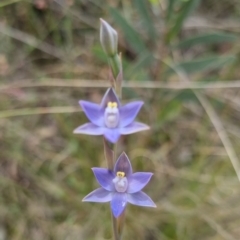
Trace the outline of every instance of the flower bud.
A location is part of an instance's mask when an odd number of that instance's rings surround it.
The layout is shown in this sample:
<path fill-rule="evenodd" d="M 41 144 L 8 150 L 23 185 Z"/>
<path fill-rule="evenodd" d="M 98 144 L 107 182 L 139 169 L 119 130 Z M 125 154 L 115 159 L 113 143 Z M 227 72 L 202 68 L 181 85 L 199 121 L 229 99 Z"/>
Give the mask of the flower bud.
<path fill-rule="evenodd" d="M 103 48 L 106 53 L 109 57 L 112 57 L 117 54 L 117 50 L 118 38 L 117 33 L 107 22 L 102 19 L 100 19 L 101 23 L 100 32 L 100 41 Z"/>

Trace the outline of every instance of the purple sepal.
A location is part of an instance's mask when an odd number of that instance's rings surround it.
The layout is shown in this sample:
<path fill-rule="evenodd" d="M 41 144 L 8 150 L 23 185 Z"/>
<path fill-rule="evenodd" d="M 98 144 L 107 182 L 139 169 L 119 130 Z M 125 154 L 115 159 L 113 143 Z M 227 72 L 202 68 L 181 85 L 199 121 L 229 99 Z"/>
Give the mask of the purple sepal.
<path fill-rule="evenodd" d="M 134 133 L 141 131 L 150 129 L 151 128 L 147 125 L 139 122 L 134 122 L 132 123 L 127 126 L 123 128 L 119 128 L 121 129 L 119 131 L 121 135 L 126 135 Z"/>
<path fill-rule="evenodd" d="M 137 192 L 132 194 L 128 194 L 128 196 L 127 201 L 132 204 L 140 206 L 151 207 L 156 207 L 156 205 L 148 195 L 141 191 L 139 192 Z"/>
<path fill-rule="evenodd" d="M 78 102 L 82 108 L 82 109 L 90 121 L 94 124 L 100 127 L 104 125 L 104 119 L 103 117 L 104 113 L 104 109 L 102 108 L 97 104 L 82 100 Z"/>
<path fill-rule="evenodd" d="M 120 122 L 119 127 L 125 127 L 133 122 L 142 106 L 145 103 L 141 101 L 134 101 L 136 102 L 132 102 L 125 105 L 121 108 L 120 109 Z"/>
<path fill-rule="evenodd" d="M 119 132 L 119 129 L 117 128 L 112 129 L 106 128 L 104 129 L 104 133 L 103 133 L 105 138 L 110 142 L 115 143 L 117 142 L 121 135 Z"/>
<path fill-rule="evenodd" d="M 85 124 L 80 126 L 74 130 L 74 133 L 80 134 L 95 135 L 102 135 L 104 132 L 104 128 L 99 127 L 95 125 L 92 123 L 87 123 Z"/>
<path fill-rule="evenodd" d="M 147 184 L 150 180 L 153 174 L 152 173 L 144 172 L 137 172 L 133 174 L 132 175 L 129 180 L 129 184 L 127 192 L 130 193 L 135 193 L 141 191 Z"/>
<path fill-rule="evenodd" d="M 127 204 L 127 194 L 123 193 L 119 193 L 117 192 L 113 195 L 111 203 L 111 207 L 113 214 L 116 218 L 119 217 L 125 208 Z"/>
<path fill-rule="evenodd" d="M 117 106 L 121 106 L 121 104 L 117 95 L 115 92 L 116 91 L 112 88 L 109 88 L 106 92 L 101 102 L 100 106 L 103 108 L 105 108 L 106 107 L 108 102 L 115 102 L 119 105 Z"/>
<path fill-rule="evenodd" d="M 125 152 L 123 152 L 119 157 L 115 165 L 114 170 L 115 175 L 118 172 L 124 172 L 126 175 L 126 177 L 130 177 L 132 174 L 132 167 L 129 159 Z"/>
<path fill-rule="evenodd" d="M 85 202 L 108 202 L 112 200 L 112 192 L 110 192 L 102 188 L 99 188 L 95 190 L 88 194 L 82 201 Z"/>
<path fill-rule="evenodd" d="M 101 186 L 101 187 L 105 189 L 105 190 L 112 191 L 114 190 L 114 186 L 112 180 L 115 176 L 113 175 L 112 171 L 109 170 L 104 168 L 92 168 L 92 170 L 98 182 Z"/>

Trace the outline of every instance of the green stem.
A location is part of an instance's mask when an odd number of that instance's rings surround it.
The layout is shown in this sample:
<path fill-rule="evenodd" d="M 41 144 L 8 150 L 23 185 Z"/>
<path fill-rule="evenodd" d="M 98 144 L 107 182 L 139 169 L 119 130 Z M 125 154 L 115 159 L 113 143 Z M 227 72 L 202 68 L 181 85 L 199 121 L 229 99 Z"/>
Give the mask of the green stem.
<path fill-rule="evenodd" d="M 117 228 L 118 232 L 119 240 L 121 240 L 124 226 L 125 218 L 125 209 L 122 214 L 118 217 L 117 222 Z"/>
<path fill-rule="evenodd" d="M 114 240 L 120 240 L 118 233 L 117 220 L 114 216 L 111 210 L 112 219 L 112 223 L 113 233 Z"/>
<path fill-rule="evenodd" d="M 113 230 L 114 240 L 120 240 L 120 238 L 118 228 L 118 219 L 114 217 L 113 212 L 112 214 L 112 222 Z M 113 158 L 116 163 L 117 155 L 117 143 L 113 145 Z"/>
<path fill-rule="evenodd" d="M 116 162 L 116 150 L 117 144 L 113 145 L 113 150 L 110 148 L 108 143 L 106 139 L 104 138 L 103 137 L 104 148 L 105 160 L 106 158 L 108 169 L 111 171 L 113 171 L 114 165 L 115 160 Z M 113 235 L 113 239 L 116 240 L 120 240 L 118 230 L 118 221 L 114 216 L 112 212 L 112 210 L 110 210 L 111 212 L 112 221 Z"/>
<path fill-rule="evenodd" d="M 112 213 L 113 232 L 114 236 L 114 240 L 121 240 L 122 236 L 123 230 L 125 219 L 125 209 L 122 214 L 117 218 L 114 217 Z M 117 157 L 117 143 L 113 145 L 113 158 L 116 163 Z"/>
<path fill-rule="evenodd" d="M 113 87 L 114 87 L 119 99 L 121 99 L 122 91 L 122 68 L 121 55 L 115 54 L 114 56 L 109 58 L 109 64 L 113 75 L 114 81 Z M 113 238 L 115 240 L 121 240 L 125 218 L 125 211 L 117 218 L 114 217 L 113 212 L 112 214 L 112 218 Z M 117 158 L 117 143 L 113 145 L 113 150 L 110 149 L 107 144 L 106 140 L 104 140 L 105 155 L 107 160 L 109 170 L 113 170 L 114 162 L 116 162 Z"/>
<path fill-rule="evenodd" d="M 109 57 L 109 64 L 113 74 L 113 77 L 116 79 L 121 69 L 121 60 L 118 54 L 116 54 L 112 57 Z"/>

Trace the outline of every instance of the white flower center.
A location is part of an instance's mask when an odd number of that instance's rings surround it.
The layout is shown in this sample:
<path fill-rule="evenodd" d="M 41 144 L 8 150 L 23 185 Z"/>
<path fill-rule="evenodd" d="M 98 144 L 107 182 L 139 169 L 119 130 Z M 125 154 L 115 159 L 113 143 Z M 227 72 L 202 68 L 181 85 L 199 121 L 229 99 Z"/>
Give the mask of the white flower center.
<path fill-rule="evenodd" d="M 115 188 L 117 192 L 126 192 L 126 191 L 128 187 L 128 181 L 126 177 L 125 178 L 125 173 L 123 172 L 117 172 L 116 176 L 113 180 L 113 182 L 115 186 Z"/>
<path fill-rule="evenodd" d="M 116 128 L 119 122 L 119 111 L 117 105 L 117 103 L 115 102 L 108 102 L 108 104 L 105 110 L 104 117 L 105 125 L 109 128 Z"/>

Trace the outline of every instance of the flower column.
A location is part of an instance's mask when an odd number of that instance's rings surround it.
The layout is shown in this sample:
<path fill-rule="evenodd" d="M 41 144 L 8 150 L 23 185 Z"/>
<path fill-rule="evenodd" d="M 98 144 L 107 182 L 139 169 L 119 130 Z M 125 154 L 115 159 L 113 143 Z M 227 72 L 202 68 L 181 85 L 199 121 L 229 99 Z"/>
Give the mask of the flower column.
<path fill-rule="evenodd" d="M 114 240 L 120 240 L 124 223 L 124 212 L 128 202 L 135 205 L 151 207 L 156 207 L 152 199 L 140 190 L 148 183 L 153 173 L 132 173 L 132 169 L 131 164 L 126 154 L 122 153 L 117 160 L 116 153 L 117 143 L 121 135 L 126 135 L 149 129 L 146 124 L 134 121 L 143 104 L 143 101 L 134 101 L 122 106 L 120 101 L 122 89 L 122 70 L 121 59 L 117 52 L 117 33 L 108 23 L 101 19 L 100 40 L 104 50 L 108 57 L 110 67 L 112 88 L 107 90 L 100 104 L 98 104 L 82 100 L 78 102 L 89 120 L 89 123 L 84 124 L 75 129 L 74 133 L 80 134 L 97 135 L 103 135 L 104 139 L 104 151 L 108 166 L 108 169 L 100 168 L 92 168 L 95 176 L 101 187 L 95 190 L 86 196 L 82 201 L 95 202 L 110 202 L 112 214 Z M 109 147 L 109 143 L 112 144 L 112 148 Z"/>

